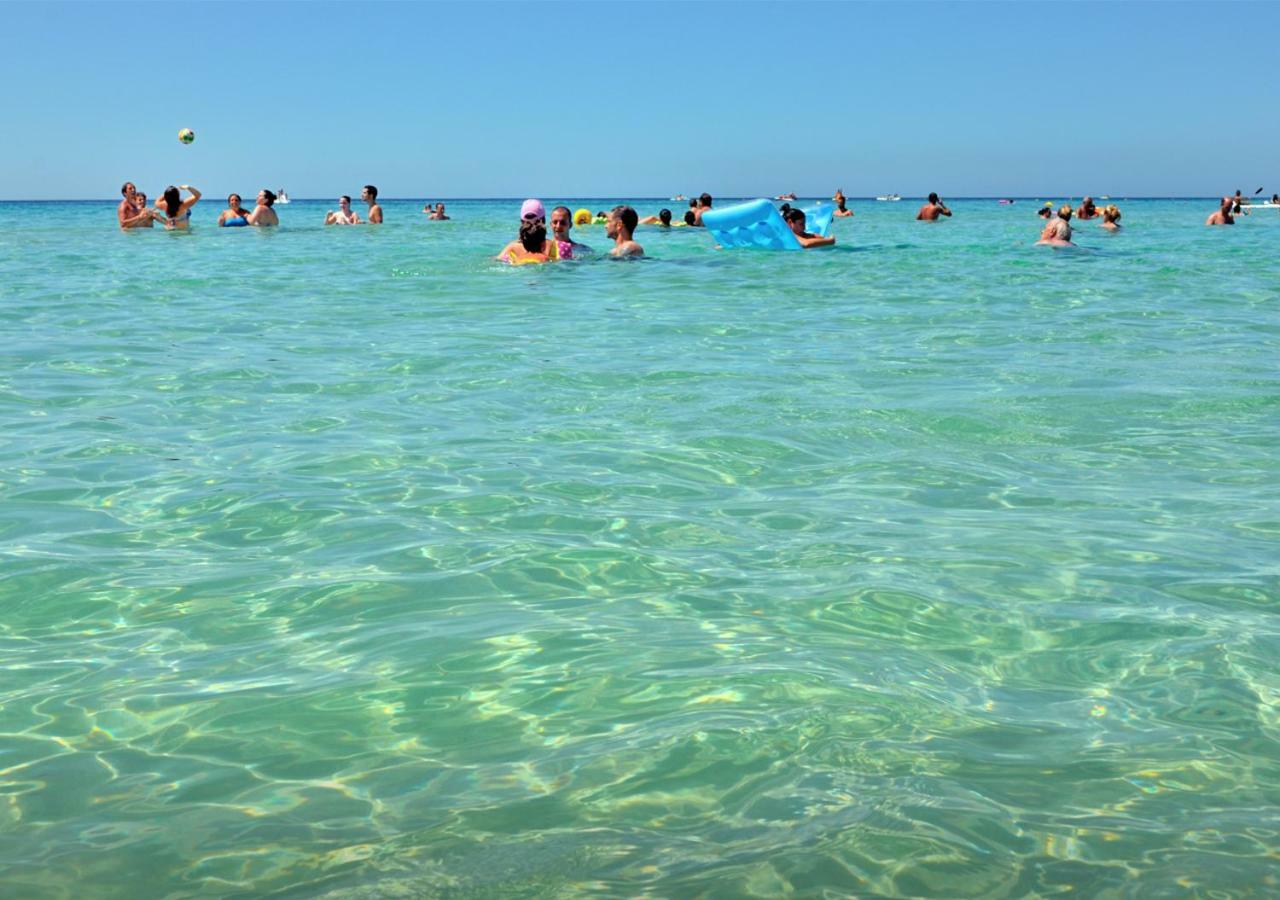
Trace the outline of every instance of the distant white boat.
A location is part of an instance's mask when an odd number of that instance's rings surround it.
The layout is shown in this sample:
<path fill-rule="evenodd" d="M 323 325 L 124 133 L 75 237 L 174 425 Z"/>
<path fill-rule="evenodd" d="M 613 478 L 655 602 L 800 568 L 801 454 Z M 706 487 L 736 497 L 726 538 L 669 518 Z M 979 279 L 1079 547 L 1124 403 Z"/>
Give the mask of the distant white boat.
<path fill-rule="evenodd" d="M 683 201 L 687 199 L 683 194 L 678 194 L 669 199 L 673 201 Z"/>
<path fill-rule="evenodd" d="M 882 195 L 875 198 L 877 201 L 892 202 L 897 202 L 902 200 L 901 196 L 895 193 L 895 194 Z"/>
<path fill-rule="evenodd" d="M 289 204 L 290 200 L 283 187 L 276 192 L 277 194 L 276 204 Z"/>

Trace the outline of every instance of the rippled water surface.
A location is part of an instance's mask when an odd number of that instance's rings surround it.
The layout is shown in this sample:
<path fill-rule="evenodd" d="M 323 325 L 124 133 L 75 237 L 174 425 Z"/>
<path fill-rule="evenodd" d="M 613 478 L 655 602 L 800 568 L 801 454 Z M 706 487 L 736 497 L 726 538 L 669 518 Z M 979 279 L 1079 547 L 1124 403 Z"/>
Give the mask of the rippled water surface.
<path fill-rule="evenodd" d="M 1275 896 L 1280 893 L 1280 441 L 1280 215 L 1256 213 L 1229 230 L 1201 227 L 1212 201 L 1128 201 L 1120 235 L 1082 224 L 1078 252 L 1034 249 L 1036 202 L 961 201 L 939 226 L 911 222 L 914 204 L 856 203 L 831 252 L 716 252 L 705 233 L 639 231 L 651 259 L 510 269 L 488 259 L 513 233 L 516 203 L 455 202 L 452 222 L 425 222 L 418 203 L 389 201 L 383 228 L 322 229 L 325 202 L 283 206 L 279 233 L 212 228 L 217 203 L 198 205 L 194 234 L 118 233 L 112 204 L 0 204 L 0 883 L 7 898 L 639 896 Z M 598 226 L 579 238 L 604 247 Z"/>

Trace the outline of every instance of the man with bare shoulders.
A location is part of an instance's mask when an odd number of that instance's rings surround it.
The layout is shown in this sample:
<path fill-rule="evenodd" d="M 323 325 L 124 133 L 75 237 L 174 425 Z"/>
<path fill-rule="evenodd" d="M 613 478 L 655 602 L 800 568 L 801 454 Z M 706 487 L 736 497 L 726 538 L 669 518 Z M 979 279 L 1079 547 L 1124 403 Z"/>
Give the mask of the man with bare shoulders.
<path fill-rule="evenodd" d="M 713 199 L 709 193 L 703 192 L 697 200 L 698 205 L 694 210 L 694 225 L 702 227 L 702 217 L 705 211 L 712 209 Z"/>
<path fill-rule="evenodd" d="M 638 215 L 632 206 L 621 205 L 613 208 L 608 215 L 606 226 L 606 236 L 615 241 L 615 246 L 609 251 L 609 255 L 616 258 L 633 258 L 645 256 L 642 246 L 633 239 L 633 233 L 638 223 Z"/>
<path fill-rule="evenodd" d="M 940 216 L 952 217 L 952 213 L 939 198 L 936 192 L 931 192 L 928 196 L 928 202 L 919 209 L 916 219 L 919 221 L 937 221 Z"/>
<path fill-rule="evenodd" d="M 126 182 L 121 189 L 122 199 L 117 210 L 119 228 L 128 229 L 150 226 L 152 219 L 150 211 L 144 208 L 140 209 L 137 202 L 137 192 L 135 186 L 132 182 Z"/>
<path fill-rule="evenodd" d="M 1092 197 L 1086 196 L 1079 207 L 1075 211 L 1074 215 L 1078 221 L 1088 220 L 1097 217 L 1102 213 L 1097 209 Z"/>
<path fill-rule="evenodd" d="M 257 205 L 247 218 L 249 225 L 259 227 L 275 227 L 279 225 L 278 215 L 272 208 L 277 198 L 276 194 L 268 189 L 262 189 L 257 196 Z"/>
<path fill-rule="evenodd" d="M 1210 215 L 1205 222 L 1205 226 L 1228 225 L 1234 225 L 1234 217 L 1231 211 L 1235 201 L 1230 197 L 1223 197 L 1218 211 Z"/>
<path fill-rule="evenodd" d="M 374 185 L 366 184 L 362 191 L 361 197 L 368 205 L 368 212 L 367 221 L 371 224 L 381 224 L 383 221 L 383 212 L 381 207 L 377 202 L 378 190 Z"/>

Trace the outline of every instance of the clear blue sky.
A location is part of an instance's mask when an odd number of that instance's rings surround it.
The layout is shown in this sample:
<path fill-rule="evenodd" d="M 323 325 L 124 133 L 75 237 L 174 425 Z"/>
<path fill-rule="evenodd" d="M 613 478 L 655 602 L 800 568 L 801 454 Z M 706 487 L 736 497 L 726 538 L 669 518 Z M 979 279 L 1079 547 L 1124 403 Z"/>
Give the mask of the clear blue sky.
<path fill-rule="evenodd" d="M 0 57 L 6 125 L 0 148 L 0 198 L 113 198 L 126 178 L 154 193 L 168 183 L 189 182 L 215 194 L 284 185 L 294 197 L 331 197 L 371 180 L 386 197 L 549 196 L 664 196 L 708 190 L 717 195 L 875 193 L 1036 196 L 1217 194 L 1234 188 L 1280 190 L 1280 62 L 1280 6 L 1268 3 L 562 3 L 558 4 L 96 3 L 0 3 L 6 46 Z M 175 135 L 182 126 L 196 130 L 196 144 L 182 147 Z"/>

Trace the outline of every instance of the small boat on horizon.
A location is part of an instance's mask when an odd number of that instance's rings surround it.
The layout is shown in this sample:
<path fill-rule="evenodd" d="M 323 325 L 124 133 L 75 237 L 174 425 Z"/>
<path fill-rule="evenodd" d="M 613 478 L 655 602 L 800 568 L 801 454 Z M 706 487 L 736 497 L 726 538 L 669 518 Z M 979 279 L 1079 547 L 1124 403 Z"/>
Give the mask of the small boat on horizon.
<path fill-rule="evenodd" d="M 287 194 L 283 188 L 280 188 L 276 193 L 277 195 L 276 204 L 288 204 L 291 202 Z"/>
<path fill-rule="evenodd" d="M 896 194 L 888 194 L 875 197 L 876 201 L 891 202 L 897 202 L 902 200 L 901 195 L 894 193 Z"/>

